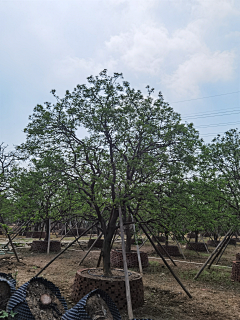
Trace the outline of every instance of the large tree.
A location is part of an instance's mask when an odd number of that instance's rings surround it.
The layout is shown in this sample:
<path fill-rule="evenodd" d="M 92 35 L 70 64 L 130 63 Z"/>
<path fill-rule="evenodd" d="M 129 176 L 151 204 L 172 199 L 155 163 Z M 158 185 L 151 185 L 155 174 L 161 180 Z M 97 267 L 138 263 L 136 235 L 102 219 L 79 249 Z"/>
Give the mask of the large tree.
<path fill-rule="evenodd" d="M 78 85 L 71 93 L 67 91 L 65 97 L 61 99 L 52 91 L 56 100 L 55 104 L 48 103 L 36 106 L 26 129 L 27 141 L 19 148 L 25 151 L 32 157 L 43 157 L 47 154 L 52 157 L 54 163 L 58 163 L 56 170 L 60 171 L 73 182 L 83 202 L 88 205 L 88 211 L 94 211 L 100 223 L 104 235 L 103 256 L 104 274 L 110 274 L 110 249 L 111 241 L 117 226 L 118 210 L 120 205 L 125 220 L 128 220 L 129 209 L 132 213 L 132 204 L 136 205 L 151 196 L 155 184 L 167 181 L 169 176 L 185 173 L 194 167 L 194 157 L 197 144 L 198 134 L 191 124 L 183 124 L 180 117 L 163 99 L 160 92 L 155 99 L 153 95 L 153 89 L 147 88 L 146 97 L 138 90 L 131 88 L 129 83 L 121 80 L 123 75 L 116 73 L 112 76 L 108 76 L 105 69 L 98 77 L 88 77 L 88 85 Z M 84 138 L 79 137 L 79 130 L 84 126 L 88 131 L 88 135 Z"/>

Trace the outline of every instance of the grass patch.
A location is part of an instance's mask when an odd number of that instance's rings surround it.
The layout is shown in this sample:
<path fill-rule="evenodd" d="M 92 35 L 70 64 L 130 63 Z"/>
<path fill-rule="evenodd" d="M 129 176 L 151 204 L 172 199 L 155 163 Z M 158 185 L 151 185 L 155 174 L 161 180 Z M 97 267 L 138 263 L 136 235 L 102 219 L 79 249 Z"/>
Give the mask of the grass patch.
<path fill-rule="evenodd" d="M 231 278 L 230 280 L 231 272 L 231 271 L 219 269 L 218 270 L 208 269 L 202 272 L 198 279 L 199 281 L 215 283 L 216 284 L 228 284 L 232 283 Z M 193 279 L 199 271 L 200 270 L 191 270 L 189 271 L 183 271 L 179 274 L 182 279 Z"/>

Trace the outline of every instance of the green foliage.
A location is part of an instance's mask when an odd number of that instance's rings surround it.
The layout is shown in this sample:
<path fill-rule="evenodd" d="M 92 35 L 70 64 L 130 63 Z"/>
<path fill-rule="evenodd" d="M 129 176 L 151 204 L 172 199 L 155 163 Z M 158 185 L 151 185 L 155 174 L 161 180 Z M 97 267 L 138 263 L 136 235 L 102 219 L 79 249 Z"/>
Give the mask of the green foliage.
<path fill-rule="evenodd" d="M 104 234 L 104 258 L 109 255 L 109 245 L 115 231 L 118 217 L 118 207 L 121 206 L 124 220 L 129 221 L 130 214 L 135 214 L 146 208 L 152 213 L 162 200 L 162 205 L 157 214 L 162 216 L 167 215 L 169 221 L 177 217 L 178 205 L 171 209 L 171 197 L 168 193 L 170 186 L 174 190 L 174 186 L 187 177 L 188 172 L 194 169 L 196 162 L 195 152 L 199 145 L 198 134 L 191 124 L 182 123 L 180 115 L 174 111 L 163 99 L 161 92 L 154 99 L 152 89 L 148 87 L 146 96 L 141 91 L 131 88 L 129 83 L 122 80 L 122 75 L 117 73 L 112 76 L 107 76 L 107 71 L 103 70 L 97 77 L 88 77 L 88 85 L 78 85 L 72 92 L 66 91 L 65 97 L 59 98 L 53 89 L 52 93 L 56 99 L 56 104 L 47 103 L 36 106 L 25 131 L 27 138 L 26 143 L 18 148 L 24 153 L 29 154 L 29 158 L 36 167 L 40 161 L 44 165 L 46 177 L 43 190 L 34 187 L 41 199 L 42 193 L 54 189 L 55 185 L 51 181 L 56 176 L 65 188 L 70 188 L 74 195 L 72 201 L 79 201 L 74 207 L 80 214 L 84 213 L 84 217 L 93 220 L 97 218 Z M 87 137 L 80 139 L 78 133 L 82 126 L 89 132 Z M 49 175 L 52 179 L 47 182 Z"/>
<path fill-rule="evenodd" d="M 219 134 L 210 144 L 203 146 L 200 158 L 201 161 L 199 169 L 204 186 L 209 192 L 211 199 L 210 206 L 218 211 L 219 223 L 227 228 L 231 226 L 235 226 L 236 230 L 240 227 L 239 219 L 240 215 L 240 206 L 239 208 L 240 199 L 240 135 L 237 129 L 228 130 L 221 138 Z"/>
<path fill-rule="evenodd" d="M 11 309 L 11 312 L 9 313 L 3 310 L 1 310 L 0 313 L 0 318 L 10 318 L 8 317 L 13 318 L 14 318 L 17 313 L 14 313 Z"/>

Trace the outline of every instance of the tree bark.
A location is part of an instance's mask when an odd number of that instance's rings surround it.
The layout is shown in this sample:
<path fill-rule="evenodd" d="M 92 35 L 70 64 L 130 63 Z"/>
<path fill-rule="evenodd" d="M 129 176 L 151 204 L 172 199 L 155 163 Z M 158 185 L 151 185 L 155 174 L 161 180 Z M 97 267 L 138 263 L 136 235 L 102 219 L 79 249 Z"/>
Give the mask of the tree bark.
<path fill-rule="evenodd" d="M 49 237 L 49 226 L 50 228 L 49 223 L 49 218 L 45 220 L 45 225 L 46 229 L 45 227 L 46 232 L 45 239 L 43 240 L 48 241 Z"/>
<path fill-rule="evenodd" d="M 111 272 L 110 257 L 111 243 L 112 237 L 108 236 L 104 237 L 103 248 L 102 248 L 103 266 L 103 272 L 105 276 L 111 276 L 112 274 Z"/>
<path fill-rule="evenodd" d="M 198 238 L 199 232 L 197 231 L 195 231 L 195 243 L 198 243 Z"/>
<path fill-rule="evenodd" d="M 168 242 L 168 233 L 170 232 L 166 231 L 165 232 L 165 244 L 167 247 L 169 243 Z"/>

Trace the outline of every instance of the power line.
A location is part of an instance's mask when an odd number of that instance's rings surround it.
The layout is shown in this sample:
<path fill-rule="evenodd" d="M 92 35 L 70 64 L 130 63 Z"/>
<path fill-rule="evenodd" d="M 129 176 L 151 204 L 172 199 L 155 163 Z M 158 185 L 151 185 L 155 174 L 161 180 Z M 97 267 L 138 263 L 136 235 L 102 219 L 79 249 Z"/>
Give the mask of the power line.
<path fill-rule="evenodd" d="M 240 122 L 230 122 L 226 123 L 220 123 L 214 124 L 204 125 L 196 126 L 196 128 L 203 128 L 214 127 L 223 126 L 232 125 L 239 124 Z"/>
<path fill-rule="evenodd" d="M 221 113 L 232 112 L 239 111 L 239 107 L 238 109 L 234 108 L 232 109 L 220 109 L 215 111 L 205 112 L 189 113 L 188 113 L 184 115 L 183 113 L 183 116 L 188 116 L 186 117 L 190 116 L 205 115 L 216 113 Z"/>
<path fill-rule="evenodd" d="M 221 96 L 233 94 L 239 93 L 240 91 L 234 91 L 236 92 L 232 92 L 220 94 L 216 95 L 203 97 L 199 98 L 190 99 L 179 101 L 170 102 L 170 104 L 174 103 L 178 103 L 190 101 L 200 100 L 210 98 Z"/>
<path fill-rule="evenodd" d="M 220 132 L 216 133 L 210 133 L 204 134 L 200 134 L 200 136 L 204 136 L 204 137 L 208 136 L 212 136 L 212 135 L 216 136 L 220 134 L 225 134 L 225 132 Z"/>
<path fill-rule="evenodd" d="M 236 109 L 236 112 L 232 112 L 228 113 L 230 112 L 214 113 L 204 114 L 197 116 L 189 117 L 191 116 L 189 116 L 184 119 L 194 119 L 201 118 L 216 117 L 229 115 L 238 114 L 240 113 L 240 110 L 237 111 Z"/>

